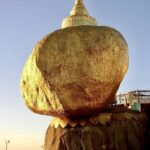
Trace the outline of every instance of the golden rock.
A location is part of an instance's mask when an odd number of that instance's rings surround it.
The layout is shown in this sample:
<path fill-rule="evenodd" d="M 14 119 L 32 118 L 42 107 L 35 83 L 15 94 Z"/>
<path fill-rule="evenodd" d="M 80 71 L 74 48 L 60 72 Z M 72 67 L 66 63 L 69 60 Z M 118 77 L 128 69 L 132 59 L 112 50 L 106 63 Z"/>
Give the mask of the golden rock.
<path fill-rule="evenodd" d="M 101 26 L 78 26 L 76 27 L 66 28 L 58 30 L 48 35 L 44 38 L 36 45 L 25 66 L 23 72 L 21 82 L 21 86 L 22 94 L 25 100 L 27 106 L 33 111 L 37 113 L 61 117 L 65 117 L 64 116 L 72 118 L 87 116 L 99 112 L 107 107 L 107 105 L 113 101 L 118 88 L 127 70 L 128 66 L 128 47 L 126 42 L 121 34 L 113 28 Z"/>

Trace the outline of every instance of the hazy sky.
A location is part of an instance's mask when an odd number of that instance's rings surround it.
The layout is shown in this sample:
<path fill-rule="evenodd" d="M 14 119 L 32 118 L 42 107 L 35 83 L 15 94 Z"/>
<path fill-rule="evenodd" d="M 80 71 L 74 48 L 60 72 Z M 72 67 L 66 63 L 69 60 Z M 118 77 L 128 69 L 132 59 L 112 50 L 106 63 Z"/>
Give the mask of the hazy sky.
<path fill-rule="evenodd" d="M 3 150 L 5 145 L 5 139 L 10 139 L 9 149 L 14 150 L 39 150 L 44 141 L 44 135 L 51 119 L 51 117 L 43 116 L 30 112 L 26 107 L 21 96 L 19 83 L 22 70 L 25 63 L 34 46 L 43 36 L 60 28 L 62 20 L 65 16 L 68 16 L 75 0 L 0 0 L 0 150 Z M 137 89 L 150 89 L 150 0 L 84 0 L 86 6 L 91 16 L 95 17 L 100 25 L 105 25 L 113 27 L 119 30 L 124 36 L 127 41 L 129 46 L 130 66 L 127 74 L 119 90 L 121 92 L 125 92 Z"/>

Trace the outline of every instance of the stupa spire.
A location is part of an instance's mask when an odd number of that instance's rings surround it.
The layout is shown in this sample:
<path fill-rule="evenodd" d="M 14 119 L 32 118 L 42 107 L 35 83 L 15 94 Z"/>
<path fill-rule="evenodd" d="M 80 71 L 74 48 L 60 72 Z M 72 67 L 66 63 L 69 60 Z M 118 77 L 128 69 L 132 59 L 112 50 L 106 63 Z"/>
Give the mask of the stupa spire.
<path fill-rule="evenodd" d="M 72 26 L 88 25 L 93 25 L 93 26 L 97 25 L 97 23 L 95 19 L 96 18 L 94 18 L 89 15 L 87 10 L 83 3 L 83 0 L 76 0 L 75 3 L 75 4 L 70 14 L 70 16 L 65 18 L 62 23 L 62 28 L 64 28 Z"/>
<path fill-rule="evenodd" d="M 76 0 L 75 3 L 75 4 L 70 14 L 71 15 L 88 15 L 88 13 L 83 3 L 83 0 Z"/>

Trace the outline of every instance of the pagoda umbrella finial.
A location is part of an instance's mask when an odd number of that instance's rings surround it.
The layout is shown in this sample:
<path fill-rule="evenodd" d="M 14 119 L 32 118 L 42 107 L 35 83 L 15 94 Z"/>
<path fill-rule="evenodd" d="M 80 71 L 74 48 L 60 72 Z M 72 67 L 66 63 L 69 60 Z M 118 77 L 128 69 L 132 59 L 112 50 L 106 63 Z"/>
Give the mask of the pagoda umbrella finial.
<path fill-rule="evenodd" d="M 83 0 L 76 0 L 75 2 L 76 4 L 79 3 L 83 3 Z"/>

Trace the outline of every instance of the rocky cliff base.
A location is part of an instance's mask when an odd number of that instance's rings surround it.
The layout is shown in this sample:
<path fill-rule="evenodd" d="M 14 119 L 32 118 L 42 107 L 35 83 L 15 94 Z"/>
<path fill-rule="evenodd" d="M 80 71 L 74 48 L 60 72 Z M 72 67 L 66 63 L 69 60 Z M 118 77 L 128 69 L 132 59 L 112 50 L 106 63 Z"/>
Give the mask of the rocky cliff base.
<path fill-rule="evenodd" d="M 94 125 L 95 124 L 91 122 L 87 124 L 80 124 L 81 120 L 79 120 L 79 122 L 75 127 L 71 127 L 69 124 L 63 128 L 64 127 L 59 126 L 57 121 L 48 127 L 45 139 L 45 144 L 44 149 L 47 150 L 149 150 L 150 148 L 150 147 L 148 143 L 149 136 L 149 132 L 147 124 L 148 120 L 145 114 L 127 110 L 121 111 L 113 111 L 115 110 L 111 111 L 103 112 L 103 115 L 100 115 L 99 119 L 103 120 L 102 122 L 98 121 L 98 123 Z M 113 116 L 110 118 L 108 122 L 108 117 L 104 117 L 110 115 Z M 53 125 L 57 124 L 57 128 Z M 82 121 L 83 123 L 83 118 Z"/>

